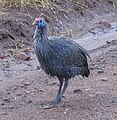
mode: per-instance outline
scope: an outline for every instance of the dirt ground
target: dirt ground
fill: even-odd
[[[32,43],[33,39],[32,39],[34,28],[31,24],[35,17],[37,13],[31,16],[21,13],[19,14],[18,10],[12,9],[9,11],[4,11],[0,12],[0,120],[117,120],[117,39],[110,39],[109,30],[113,29],[116,34],[117,29],[117,25],[115,28],[109,26],[102,23],[100,27],[99,21],[105,18],[108,22],[110,26],[112,22],[116,22],[117,17],[117,13],[114,11],[113,13],[113,7],[109,4],[104,3],[101,5],[96,5],[100,8],[98,10],[94,8],[90,8],[90,12],[86,12],[84,16],[75,13],[69,16],[73,16],[77,19],[74,20],[65,20],[65,18],[62,19],[65,25],[61,31],[60,29],[58,34],[62,33],[64,35],[63,31],[72,30],[73,30],[64,34],[68,36],[74,38],[76,42],[82,42],[82,40],[77,39],[90,34],[96,34],[97,36],[101,34],[108,34],[106,43],[92,49],[88,49],[91,57],[92,61],[89,60],[89,66],[91,73],[89,78],[82,78],[81,76],[77,76],[70,80],[69,86],[61,103],[55,108],[51,107],[51,103],[55,98],[59,85],[58,79],[54,78],[48,77],[41,69],[37,60],[34,52]],[[88,40],[84,43],[88,46],[92,46]],[[96,15],[92,18],[92,11]],[[52,25],[49,21],[49,27],[51,28]],[[104,10],[100,10],[103,5]],[[15,10],[18,13],[13,14]],[[78,25],[76,28],[76,20]],[[8,15],[12,13],[12,15]]]

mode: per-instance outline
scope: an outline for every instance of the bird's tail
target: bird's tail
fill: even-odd
[[[70,70],[70,76],[81,75],[84,77],[89,77],[90,72],[88,68],[89,67],[71,67]]]
[[[83,72],[84,70],[84,74],[81,76],[85,77],[89,77],[90,72],[88,68],[84,68]]]

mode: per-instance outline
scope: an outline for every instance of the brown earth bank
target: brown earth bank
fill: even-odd
[[[100,26],[102,31],[103,27],[99,25],[98,24],[101,19],[106,19],[110,21],[111,22],[116,21],[117,18],[116,13],[116,7],[114,3],[112,1],[108,0],[102,1],[104,0],[91,0],[93,1],[84,0],[77,3],[77,1],[72,2],[63,0],[56,1],[56,0],[54,2],[50,1],[49,5],[45,7],[39,7],[37,8],[29,6],[20,8],[21,7],[13,7],[1,9],[0,14],[0,47],[4,48],[5,47],[17,47],[22,48],[26,46],[27,45],[31,45],[32,41],[33,31],[34,33],[34,28],[32,25],[32,23],[36,17],[38,17],[41,13],[48,23],[48,29],[49,35],[64,35],[66,36],[79,38],[90,30],[98,26],[100,29]]]
[[[92,61],[89,60],[89,66],[91,73],[89,78],[83,78],[80,76],[71,79],[69,86],[62,101],[59,105],[54,108],[51,105],[51,103],[55,98],[58,88],[59,83],[57,79],[48,77],[41,69],[37,60],[34,52],[32,43],[33,39],[32,39],[34,28],[32,25],[33,20],[42,13],[46,14],[45,18],[47,19],[49,28],[49,35],[64,35],[75,39],[78,43],[80,38],[90,33],[98,35],[100,32],[109,34],[108,30],[113,29],[116,35],[116,26],[113,28],[111,25],[112,22],[116,22],[117,16],[115,7],[113,7],[113,4],[100,0],[100,2],[96,2],[93,4],[85,3],[89,7],[82,12],[79,8],[72,3],[74,8],[73,7],[69,14],[59,11],[55,8],[57,18],[53,18],[53,13],[46,8],[42,11],[31,8],[24,9],[18,8],[2,9],[0,12],[0,120],[65,120],[117,120],[117,39],[113,39],[109,41],[107,40],[106,44],[94,49],[89,51]],[[67,7],[64,6],[65,1],[60,1],[59,5],[66,10],[72,4],[67,1]],[[86,45],[89,45],[90,41],[86,41]],[[108,35],[108,39],[111,37]]]

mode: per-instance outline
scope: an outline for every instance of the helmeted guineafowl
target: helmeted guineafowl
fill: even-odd
[[[47,34],[47,24],[45,20],[43,18],[39,17],[38,19],[37,17],[33,23],[36,27],[34,37],[34,42],[35,52],[39,62],[42,68],[45,72],[47,74],[53,77],[56,76],[58,79],[60,83],[59,89],[56,98],[56,103],[59,103],[68,85],[69,79],[75,76],[76,75],[81,75],[84,77],[88,77],[90,73],[89,68],[88,70],[87,56],[90,57],[85,49],[79,45],[79,44],[68,38],[64,37],[58,37],[52,36],[54,37],[48,37]],[[62,88],[63,82],[65,81],[63,89]]]

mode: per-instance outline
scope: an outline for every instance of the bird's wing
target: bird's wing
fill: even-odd
[[[83,67],[81,66],[86,66],[88,67],[87,61],[87,57],[85,56],[89,56],[86,50],[83,48],[77,43],[72,40],[68,39],[64,37],[50,37],[48,41],[49,41],[49,44],[53,50],[53,53],[54,57],[55,57],[62,62],[63,65],[70,65],[79,66]]]

